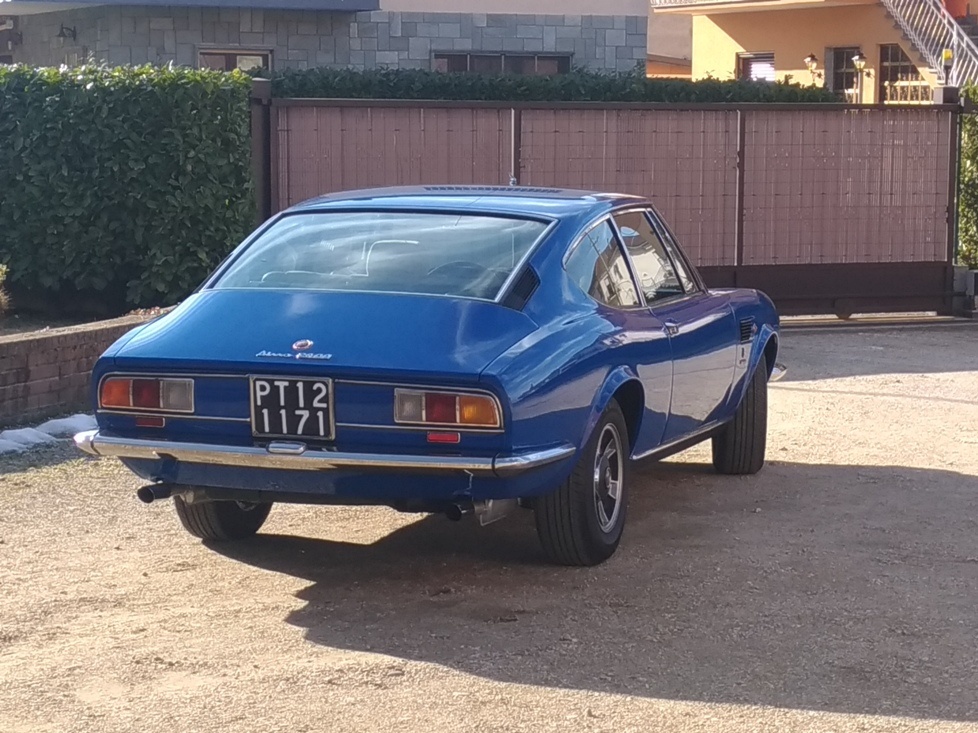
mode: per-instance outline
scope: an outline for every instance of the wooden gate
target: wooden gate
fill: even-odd
[[[273,99],[256,106],[256,159],[266,216],[314,196],[341,190],[389,185],[438,184],[523,185],[617,191],[651,196],[711,286],[756,287],[770,294],[784,314],[876,312],[915,310],[951,311],[959,112],[955,106],[749,105],[510,104],[357,100]]]

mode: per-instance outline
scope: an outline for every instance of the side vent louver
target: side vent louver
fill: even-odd
[[[501,304],[507,307],[516,310],[522,310],[539,285],[539,278],[532,268],[527,267],[512,286],[508,294]]]
[[[754,318],[749,318],[747,319],[742,319],[739,324],[740,332],[740,342],[743,343],[750,342],[753,336],[754,330]]]

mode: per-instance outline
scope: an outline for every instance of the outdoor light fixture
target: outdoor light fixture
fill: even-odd
[[[869,73],[865,71],[867,59],[860,49],[851,59],[856,72],[856,95],[857,93],[856,103],[863,104],[863,75]]]
[[[805,57],[804,62],[812,77],[813,85],[817,79],[822,77],[822,72],[817,71],[818,59],[814,53],[811,53]]]
[[[60,30],[56,37],[58,38],[63,45],[68,38],[75,42],[77,36],[75,27],[67,27],[61,24]]]
[[[953,62],[953,51],[949,47],[942,50],[942,64],[944,72],[944,80],[945,84],[950,83],[950,75]]]

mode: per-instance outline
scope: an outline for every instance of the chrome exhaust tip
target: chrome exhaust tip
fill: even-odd
[[[168,498],[172,495],[172,489],[169,485],[163,484],[146,485],[137,490],[136,495],[138,499],[144,503],[149,504],[157,500],[162,500]]]

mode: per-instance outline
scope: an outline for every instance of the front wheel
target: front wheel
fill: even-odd
[[[173,499],[176,512],[184,528],[192,535],[202,539],[219,541],[241,539],[252,536],[258,531],[268,517],[272,502],[207,501],[190,503],[177,494]]]
[[[765,359],[762,357],[756,368],[750,384],[733,418],[712,440],[713,465],[719,473],[736,475],[755,474],[763,467],[765,461],[767,426],[767,372]]]
[[[611,557],[619,545],[625,522],[629,470],[628,431],[618,402],[612,401],[602,415],[592,436],[583,450],[571,475],[554,493],[536,499],[534,508],[538,534],[546,554],[557,564],[577,566],[594,566]]]

